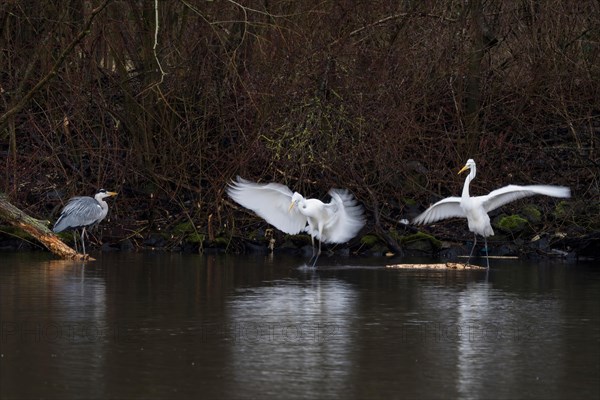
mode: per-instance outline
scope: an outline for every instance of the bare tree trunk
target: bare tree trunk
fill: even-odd
[[[478,145],[477,140],[481,129],[480,124],[479,116],[481,104],[481,80],[482,68],[481,63],[486,52],[493,46],[497,44],[497,39],[492,33],[485,20],[482,10],[482,4],[481,0],[471,0],[469,3],[469,11],[472,22],[471,36],[472,40],[472,47],[470,56],[466,86],[465,114],[466,118],[466,131],[468,154],[473,154]]]
[[[467,147],[470,155],[476,149],[476,140],[479,135],[480,124],[479,123],[480,89],[481,62],[483,58],[483,41],[477,22],[481,17],[481,0],[471,0],[469,4],[469,10],[472,20],[472,47],[469,62],[466,86],[466,93],[465,108]]]
[[[28,215],[10,203],[5,195],[0,193],[0,218],[5,220],[12,225],[21,230],[30,234],[43,244],[48,250],[64,259],[83,260],[94,260],[87,255],[78,253],[60,240],[54,233],[38,220]]]
[[[0,129],[11,118],[22,110],[36,93],[49,81],[57,75],[60,68],[66,59],[68,54],[74,49],[76,45],[80,43],[89,32],[90,27],[96,15],[106,7],[111,0],[105,0],[102,4],[91,12],[89,19],[85,22],[82,30],[62,52],[51,69],[35,86],[8,108],[6,112],[0,116]]]

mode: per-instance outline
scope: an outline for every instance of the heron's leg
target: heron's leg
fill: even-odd
[[[83,227],[81,235],[81,239],[83,251],[82,254],[86,254],[84,239],[84,236],[86,232],[86,228],[84,227]]]
[[[77,239],[76,230],[73,230],[73,241],[76,253],[77,251],[78,253],[78,248]]]
[[[487,237],[484,236],[485,249],[486,253],[487,269],[489,269],[489,256],[487,244]]]
[[[474,241],[473,246],[470,253],[467,263],[468,266],[470,263],[470,258],[472,257],[474,250],[475,247],[477,242],[476,237],[477,236],[474,232]]]

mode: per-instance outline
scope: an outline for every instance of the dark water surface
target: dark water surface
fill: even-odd
[[[354,258],[321,258],[318,272],[299,268],[305,261],[299,258],[106,253],[96,255],[99,260],[85,264],[53,260],[46,254],[0,254],[0,398],[271,398],[282,399],[307,398],[480,398],[600,399],[600,267],[555,263],[531,264],[514,261],[493,261],[491,272],[445,272],[393,270],[382,267],[401,260]]]

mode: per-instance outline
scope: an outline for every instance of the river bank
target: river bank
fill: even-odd
[[[200,232],[190,223],[181,223],[168,230],[148,230],[142,221],[133,226],[109,219],[90,232],[88,242],[90,248],[104,252],[149,250],[165,252],[200,253],[212,254],[219,253],[252,254],[290,254],[310,257],[312,250],[310,236],[306,234],[288,235],[278,231],[260,220],[248,214],[247,218],[254,220],[249,227],[243,231],[245,235],[235,235],[219,229],[218,233]],[[499,214],[492,219],[496,234],[487,240],[489,255],[497,257],[514,257],[524,259],[537,259],[558,258],[571,261],[600,259],[600,231],[585,231],[575,226],[561,226],[529,216],[527,220],[522,212],[513,215]],[[323,244],[323,252],[332,254],[370,256],[432,256],[454,261],[469,254],[473,245],[473,234],[467,230],[466,221],[457,219],[424,227],[416,227],[400,223],[395,227],[378,233],[372,223],[368,223],[355,238],[344,244]],[[43,250],[43,246],[27,235],[17,232],[13,228],[0,225],[0,251],[30,251]],[[475,258],[486,254],[483,238],[478,237],[474,252]],[[73,233],[66,232],[59,235],[66,244],[73,245]],[[520,209],[531,212],[532,204]],[[506,226],[507,218],[514,224]]]

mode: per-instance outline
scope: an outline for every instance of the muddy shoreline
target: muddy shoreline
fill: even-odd
[[[194,236],[160,232],[149,233],[143,237],[126,238],[115,235],[114,228],[103,227],[91,233],[89,247],[95,251],[110,252],[151,251],[205,254],[223,254],[227,253],[242,254],[289,254],[308,257],[313,253],[309,235],[287,235],[267,229],[267,235],[260,236],[262,231],[249,233],[248,237],[216,237],[212,241],[207,238],[200,240]],[[462,260],[468,255],[473,244],[473,237],[465,228],[462,232],[458,222],[426,230],[402,236],[406,238],[400,246],[401,252],[388,246],[382,238],[370,233],[362,234],[347,243],[339,245],[323,245],[323,253],[350,256],[438,257],[445,260],[455,261]],[[561,259],[571,261],[587,261],[600,259],[600,232],[592,232],[575,237],[563,232],[542,232],[511,239],[501,234],[488,238],[489,257],[501,257],[536,260],[551,259]],[[43,246],[31,238],[21,237],[6,233],[7,227],[3,227],[0,237],[0,251],[46,251]],[[486,252],[482,241],[479,237],[474,252],[474,257],[484,257]],[[67,244],[72,245],[72,233],[68,232],[61,237]]]

